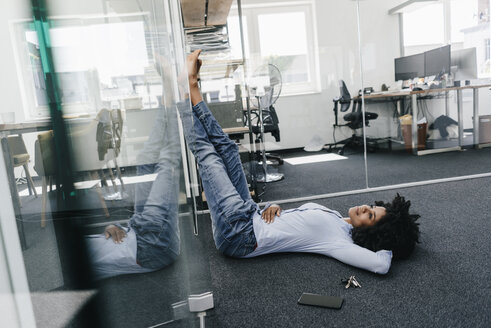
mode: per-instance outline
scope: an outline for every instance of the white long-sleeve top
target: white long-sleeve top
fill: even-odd
[[[85,240],[88,252],[89,259],[91,260],[93,272],[96,280],[102,279],[123,274],[141,273],[155,271],[154,269],[145,268],[137,264],[136,258],[137,250],[137,242],[136,235],[133,229],[123,228],[127,233],[126,237],[119,243],[115,243],[111,238],[107,239],[104,234],[101,234],[85,236]]]
[[[280,217],[276,217],[273,223],[268,224],[263,221],[260,214],[256,213],[253,218],[253,225],[258,247],[245,257],[254,257],[265,254],[280,252],[301,252],[316,253],[328,256],[347,264],[379,274],[385,274],[389,271],[393,252],[385,250],[375,252],[354,244],[351,235],[352,226],[344,220],[340,214],[321,205],[313,203],[307,203],[296,209],[282,211]]]

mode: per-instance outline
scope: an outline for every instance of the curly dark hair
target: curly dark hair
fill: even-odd
[[[352,238],[355,244],[374,251],[383,250],[391,250],[393,254],[393,259],[406,259],[413,251],[416,243],[419,243],[419,224],[416,222],[421,215],[415,214],[409,214],[409,208],[411,203],[397,193],[397,194],[391,203],[385,203],[381,201],[374,202],[378,206],[382,206],[386,208],[386,213],[374,226],[368,227],[355,227],[352,231]]]

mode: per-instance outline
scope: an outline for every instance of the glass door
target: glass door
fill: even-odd
[[[148,326],[171,322],[178,326],[197,320],[187,306],[188,295],[209,291],[210,281],[207,266],[195,264],[204,256],[196,245],[194,195],[188,167],[189,163],[177,108],[187,112],[191,110],[184,97],[187,92],[187,83],[177,83],[185,73],[185,54],[179,1],[149,0],[145,1],[106,1],[88,4],[82,10],[75,2],[19,3],[8,8],[9,36],[13,45],[8,61],[3,61],[12,82],[18,89],[10,87],[16,114],[3,113],[0,125],[4,158],[2,169],[12,198],[3,198],[7,212],[2,212],[2,227],[8,226],[19,238],[2,238],[8,248],[19,252],[8,252],[8,261],[22,264],[29,289],[35,321],[38,325],[127,326]],[[53,314],[53,303],[63,306],[67,315]],[[27,291],[14,287],[14,295]]]

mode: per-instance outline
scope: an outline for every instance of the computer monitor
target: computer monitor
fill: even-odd
[[[395,65],[395,81],[412,79],[418,77],[423,77],[425,72],[424,54],[418,54],[414,55],[397,58],[396,57],[394,61]]]
[[[424,53],[425,73],[426,77],[441,74],[450,73],[451,57],[451,48],[450,44],[445,46],[427,51]]]
[[[456,50],[451,52],[451,69],[454,74],[454,78],[456,81],[461,80],[478,79],[477,64],[477,55],[476,48],[465,48],[467,49]]]

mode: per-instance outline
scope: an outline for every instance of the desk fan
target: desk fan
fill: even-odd
[[[282,79],[280,71],[275,65],[268,64],[261,66],[255,70],[253,75],[250,80],[249,87],[249,94],[252,105],[258,109],[259,115],[261,142],[262,163],[263,173],[258,173],[257,177],[257,181],[267,183],[282,180],[285,176],[281,173],[276,173],[268,172],[264,134],[264,122],[274,119],[269,115],[264,115],[264,112],[269,113],[269,110],[280,96],[282,84]]]

